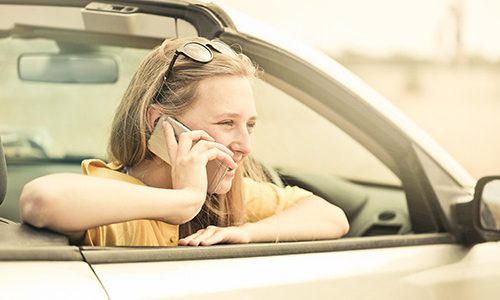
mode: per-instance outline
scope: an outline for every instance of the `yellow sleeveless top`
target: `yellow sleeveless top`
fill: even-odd
[[[125,222],[95,227],[87,230],[82,245],[99,246],[177,246],[179,238],[179,225],[174,225],[155,220],[134,220]],[[312,193],[297,187],[288,187],[281,188],[271,183],[263,183],[257,182],[249,178],[244,178],[243,183],[244,196],[246,211],[246,218],[248,222],[257,222],[289,207],[299,200],[312,195]],[[134,184],[145,185],[140,180],[118,171],[121,166],[95,159],[90,159],[82,161],[82,171],[86,175],[118,180]]]

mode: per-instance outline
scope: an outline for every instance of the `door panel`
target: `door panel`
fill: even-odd
[[[402,295],[411,299],[424,299],[435,293],[433,285],[424,285],[411,279],[423,272],[431,272],[461,262],[469,251],[466,247],[450,244],[433,245],[333,252],[277,256],[221,259],[161,262],[109,264],[100,264],[92,266],[111,298],[149,298],[176,297],[197,299],[201,296],[214,299],[255,298],[279,298],[302,299],[314,291],[315,298],[328,298],[337,297],[346,298],[361,297],[368,298],[382,295],[386,298],[400,299]]]
[[[2,299],[109,299],[96,277],[87,263],[83,262],[70,261],[66,262],[40,261],[5,261],[0,263],[0,294]]]

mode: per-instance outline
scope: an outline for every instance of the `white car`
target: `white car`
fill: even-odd
[[[328,56],[281,34],[223,5],[190,1],[120,1],[0,0],[0,134],[4,153],[0,157],[0,200],[6,198],[0,209],[0,297],[4,299],[149,299],[153,298],[212,299],[295,299],[312,298],[335,299],[498,299],[500,292],[500,237],[496,224],[498,194],[496,177],[482,179],[478,184],[459,164],[385,99]],[[247,55],[263,69],[263,74],[254,84],[259,120],[256,136],[255,157],[265,164],[274,183],[301,186],[339,206],[347,213],[351,228],[346,237],[338,240],[196,247],[80,247],[71,245],[64,236],[20,223],[18,201],[22,186],[33,178],[55,172],[80,172],[80,160],[91,157],[105,158],[106,139],[113,113],[133,73],[144,56],[164,38],[199,36],[220,39]],[[6,155],[7,172],[1,160]]]

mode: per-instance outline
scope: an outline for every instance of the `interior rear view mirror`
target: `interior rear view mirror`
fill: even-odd
[[[62,83],[75,83],[96,84],[113,83],[118,80],[118,65],[116,61],[113,57],[107,55],[93,54],[50,54],[38,53],[36,54],[23,54],[18,59],[18,75],[21,80],[30,81]]]

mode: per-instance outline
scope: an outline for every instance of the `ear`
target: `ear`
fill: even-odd
[[[147,110],[147,114],[146,115],[147,119],[147,123],[149,131],[152,132],[155,126],[155,122],[160,118],[162,114],[159,110],[155,105],[150,105]]]

